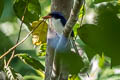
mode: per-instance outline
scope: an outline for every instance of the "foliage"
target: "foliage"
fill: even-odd
[[[22,17],[24,14],[24,23],[26,23],[28,25],[34,21],[39,20],[41,12],[41,9],[40,4],[38,0],[16,0],[14,4],[14,10],[17,17],[18,17],[21,21],[23,17]],[[30,26],[27,27],[30,29]],[[33,17],[30,17],[31,16]]]
[[[23,53],[25,54],[19,54],[15,55],[18,56],[24,63],[29,65],[35,69],[37,73],[38,72],[39,72],[39,76],[40,74],[41,78],[44,78],[45,77],[44,72],[45,68],[41,62],[33,58],[27,54]]]
[[[31,75],[27,76],[24,76],[24,80],[45,80],[41,78],[42,77]]]
[[[46,55],[46,51],[47,45],[46,43],[42,44],[41,44],[38,51],[37,55],[40,56],[45,56]]]
[[[48,26],[46,22],[44,22],[42,23],[41,23],[37,29],[32,33],[32,41],[34,45],[40,45],[44,43],[46,43],[47,39],[47,34]],[[33,30],[40,22],[42,22],[42,20],[38,20],[40,21],[36,21],[32,22],[32,26],[31,26]]]
[[[2,66],[0,66],[0,71],[1,75],[0,79],[11,80],[23,80],[23,76],[22,78],[21,74],[17,73],[14,69],[9,66],[6,65],[6,61],[7,60],[4,59],[0,60],[0,64],[2,64]],[[3,60],[3,61],[2,62],[2,60]]]
[[[102,63],[101,61],[101,57],[98,55],[96,55],[96,57],[95,55],[91,61],[91,66],[89,70],[88,71],[88,75],[84,74],[83,75],[79,74],[78,76],[82,79],[80,80],[88,80],[86,79],[93,80],[115,80],[120,79],[120,75],[119,77],[120,74],[119,69],[120,69],[119,65],[118,67],[113,67],[112,69],[110,63],[111,65],[110,60],[108,57],[104,56],[103,60],[102,58]],[[101,67],[98,65],[100,64],[104,65]]]
[[[4,2],[5,1],[1,0],[0,5],[0,16],[1,16],[4,6]]]
[[[28,64],[34,68],[38,70],[40,70],[44,71],[44,66],[38,61],[30,56],[26,54],[19,54],[15,55],[18,56],[24,63]]]
[[[70,59],[68,59],[64,55],[65,59],[64,65],[65,63],[66,65],[67,61],[72,63],[68,64],[71,66],[76,66],[80,68],[84,67],[84,69],[78,70],[75,68],[77,67],[72,67],[73,69],[70,68],[71,72],[74,72],[75,69],[80,74],[70,74],[68,80],[116,80],[120,79],[120,68],[119,66],[115,67],[113,66],[120,65],[119,61],[120,61],[119,55],[120,51],[119,49],[120,47],[120,40],[119,36],[120,32],[120,1],[116,0],[86,0],[86,4],[87,8],[83,5],[80,12],[79,13],[79,19],[75,25],[73,30],[74,30],[76,41],[84,51],[84,53],[83,54],[88,55],[88,59],[87,58],[85,59],[84,55],[83,56],[81,60],[81,57],[78,63],[77,60],[76,56],[70,55]],[[40,17],[47,14],[50,10],[50,5],[51,1],[49,0],[1,0],[0,5],[0,41],[2,41],[0,44],[0,55],[12,46],[16,41],[16,37],[18,33],[19,27],[18,27],[19,22],[23,19],[25,24],[23,30],[21,34],[23,38],[28,31],[28,29],[31,30],[41,21]],[[45,76],[44,71],[45,71],[45,67],[43,64],[45,60],[40,58],[44,56],[45,57],[47,44],[46,43],[47,30],[48,28],[46,23],[44,24],[32,33],[32,37],[29,38],[26,42],[26,44],[20,46],[16,49],[17,55],[17,59],[15,58],[12,63],[14,67],[10,66],[6,66],[6,60],[8,59],[9,55],[4,59],[0,60],[0,78],[5,78],[9,80],[24,80],[31,80],[43,80]],[[33,70],[34,71],[28,74],[24,70],[26,69],[23,69],[26,65],[18,63],[19,60],[32,67]],[[30,40],[33,40],[33,44],[38,46],[38,52],[33,49],[32,41]],[[88,61],[88,60],[89,59],[90,60],[90,66]],[[31,71],[31,68],[27,70]],[[81,18],[83,17],[83,21],[81,21],[82,19]],[[24,53],[25,54],[20,54],[20,53]],[[26,7],[26,11],[25,13],[25,9]],[[98,54],[100,55],[95,55]],[[111,67],[112,64],[112,69]],[[25,73],[24,75],[22,74]]]
[[[88,9],[90,10],[86,11],[85,20],[84,18],[84,23],[78,30],[78,34],[82,40],[86,45],[85,49],[87,53],[87,55],[91,57],[88,58],[94,57],[93,56],[97,53],[96,52],[100,53],[104,52],[105,55],[111,57],[112,59],[112,66],[117,65],[120,63],[115,61],[119,60],[119,56],[118,58],[120,52],[119,49],[120,41],[119,43],[120,39],[118,36],[119,33],[120,35],[120,27],[117,25],[120,25],[119,15],[118,14],[120,13],[119,11],[120,7],[118,2],[114,1],[116,2],[106,2],[102,3],[94,4],[94,7]],[[90,47],[95,53],[91,54],[92,53],[88,50],[89,48]],[[91,16],[90,18],[87,16]],[[117,53],[116,54],[116,55],[113,54]]]

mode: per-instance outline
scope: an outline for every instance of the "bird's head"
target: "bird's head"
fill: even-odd
[[[50,13],[46,16],[42,17],[45,19],[55,18],[53,19],[58,20],[59,19],[64,27],[65,23],[66,25],[66,20],[63,15],[59,12],[52,12]]]
[[[52,12],[50,13],[46,16],[43,17],[43,19],[51,19],[52,20],[52,24],[53,24],[56,31],[56,32],[61,33],[62,33],[65,25],[67,21],[63,15],[59,12]],[[72,30],[71,36],[74,37],[74,32]]]

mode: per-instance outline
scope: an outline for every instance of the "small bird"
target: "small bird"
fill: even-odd
[[[50,21],[50,25],[51,24],[58,35],[59,35],[63,32],[64,28],[65,25],[67,21],[63,15],[59,12],[52,12],[50,13],[46,16],[42,18],[47,19],[51,20]],[[74,34],[72,30],[71,35],[71,37],[74,37]]]
[[[48,55],[51,54],[50,56],[54,53],[55,53],[54,55],[54,59],[55,60],[51,59],[50,58],[49,63],[50,65],[50,62],[54,62],[51,64],[53,64],[52,69],[53,67],[52,74],[52,78],[56,78],[57,77],[58,79],[62,72],[62,75],[66,74],[66,70],[67,71],[70,73],[78,73],[80,70],[79,66],[81,66],[79,62],[81,61],[81,57],[77,54],[72,54],[71,49],[71,48],[73,44],[73,43],[70,42],[74,41],[72,39],[74,36],[73,30],[71,33],[70,38],[67,38],[63,35],[62,35],[65,25],[67,21],[63,15],[59,12],[52,12],[50,13],[46,16],[43,17],[43,19],[48,19],[49,21],[48,33],[47,38],[47,53]],[[52,60],[54,61],[50,61],[51,60]],[[53,80],[55,79],[50,79]],[[62,80],[64,80],[63,78]],[[65,80],[67,80],[66,78]],[[77,62],[79,63],[76,63]]]
[[[49,71],[53,74],[51,74],[52,78],[51,76],[52,79],[50,80],[54,80],[54,78],[59,78],[61,71],[62,70],[64,70],[62,69],[66,67],[63,67],[67,65],[60,64],[65,62],[65,61],[63,62],[64,59],[62,59],[66,56],[62,57],[60,56],[62,56],[66,53],[69,53],[71,48],[69,47],[71,47],[70,43],[70,39],[72,37],[74,36],[73,31],[72,32],[70,38],[68,38],[67,38],[63,35],[62,35],[65,25],[67,21],[64,17],[60,12],[52,12],[50,13],[46,16],[43,17],[43,19],[47,19],[49,20],[49,24],[47,38],[47,53],[48,55],[51,54],[50,56],[53,55],[53,59],[50,59],[49,62],[50,66],[51,64],[53,69],[51,70],[53,71]],[[53,63],[50,64],[50,62],[51,62]]]

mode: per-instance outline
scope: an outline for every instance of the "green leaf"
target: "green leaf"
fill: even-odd
[[[74,27],[73,28],[75,37],[77,34],[77,30],[80,26],[80,24],[76,23]]]
[[[6,36],[7,33],[3,33],[2,31],[0,31],[0,41],[2,41],[2,43],[0,43],[0,52],[1,54],[0,55],[2,55],[2,53],[6,52],[4,50],[6,48],[7,51],[9,48],[11,48],[11,46],[13,46],[13,45],[10,39],[8,36]],[[3,28],[6,29],[6,27]],[[1,27],[1,26],[0,26]],[[1,29],[1,28],[0,28]]]
[[[39,0],[41,4],[41,10],[42,8],[41,14],[42,16],[46,16],[50,11],[51,0]]]
[[[94,0],[94,2],[95,4],[103,2],[116,1],[114,0]]]
[[[60,59],[62,63],[61,65],[64,65],[67,69],[65,70],[68,70],[70,74],[78,74],[82,68],[83,69],[85,66],[85,65],[80,55],[76,53],[69,53],[67,52],[63,54],[59,54],[59,52],[57,58],[62,58]]]
[[[88,78],[88,76],[89,74],[89,79],[96,80],[119,80],[120,78],[120,74],[119,69],[120,71],[120,66],[115,67],[111,68],[110,64],[109,66],[110,62],[109,64],[110,59],[107,57],[103,55],[101,58],[98,54],[96,55],[92,58],[90,68],[89,66],[88,75],[87,75],[81,74],[83,75],[79,74],[79,78],[80,76],[81,80],[84,80]],[[99,66],[99,65],[100,61],[102,65],[102,67]],[[102,57],[104,59],[101,61]]]
[[[0,59],[0,70],[3,70],[4,66],[4,59]]]
[[[86,1],[87,5],[88,6],[92,8],[94,7],[94,9],[96,4],[102,4],[100,3],[106,4],[108,2],[113,2],[111,3],[116,2],[119,0],[88,0]]]
[[[110,69],[112,68],[107,68],[102,70],[101,74],[100,72],[99,80],[119,80],[120,78],[120,74],[119,70],[120,68],[119,68],[113,67],[115,68]]]
[[[41,78],[41,77],[33,75],[26,75],[25,77],[24,75],[24,80],[45,80]]]
[[[23,78],[21,74],[15,72],[14,69],[9,66],[5,66],[4,69],[5,72],[8,79],[9,80],[23,80]]]
[[[41,43],[39,50],[37,54],[39,56],[45,56],[46,55],[46,51],[47,45],[46,43],[42,44]]]
[[[26,12],[24,18],[24,23],[29,24],[27,23],[32,23],[34,21],[38,20],[40,18],[41,10],[40,4],[38,0],[16,0],[16,2],[14,4],[14,10],[17,17],[21,20],[22,16],[23,16],[25,7],[27,6]]]
[[[86,12],[86,16],[87,16],[85,20],[85,24],[81,26],[78,30],[78,34],[79,36],[86,45],[85,48],[86,52],[88,55],[89,56],[94,56],[94,54],[91,54],[89,50],[93,50],[93,51],[101,54],[103,51],[106,57],[107,56],[111,58],[112,60],[112,65],[119,65],[120,63],[118,61],[120,60],[119,55],[120,57],[120,37],[118,37],[120,33],[120,26],[119,28],[120,23],[120,19],[118,14],[120,14],[120,5],[114,3],[108,2],[106,4],[102,3],[98,5],[98,4],[93,8],[89,10],[91,10],[91,14],[90,11]],[[89,15],[90,17],[92,13],[93,18],[90,18],[89,20]],[[90,12],[90,16],[89,14]]]
[[[80,76],[74,75],[70,76],[69,75],[68,80],[82,80],[78,77]]]
[[[17,54],[17,55],[24,63],[29,65],[35,69],[42,71],[40,70],[44,71],[45,67],[44,69],[44,66],[41,64],[42,63],[37,60],[33,58],[27,54]]]
[[[103,67],[105,62],[105,57],[103,53],[101,58],[100,56],[99,63],[99,67],[103,68],[101,67]]]
[[[1,0],[0,3],[0,17],[1,17],[4,6],[4,0]]]
[[[4,59],[6,58],[2,59],[2,69],[0,69],[0,79],[2,79],[5,80],[3,79],[8,80],[23,80],[23,79],[22,75],[18,73],[10,66],[6,66],[6,59]]]

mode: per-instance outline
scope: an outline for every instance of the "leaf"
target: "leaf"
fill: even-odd
[[[0,17],[1,17],[4,6],[4,0],[1,0],[0,3]]]
[[[6,52],[3,50],[6,49],[6,50],[10,48],[12,47],[10,46],[13,46],[12,42],[8,36],[5,36],[8,34],[1,31],[0,32],[0,41],[2,41],[2,43],[0,43],[0,52],[2,53]],[[4,30],[6,27],[3,28]],[[0,55],[1,55],[1,54],[0,53]],[[2,29],[2,28],[1,28],[1,29]]]
[[[3,70],[4,66],[4,58],[0,59],[0,70]]]
[[[6,61],[5,57],[2,61],[3,65],[2,66],[3,69],[1,70],[0,68],[0,79],[7,80],[23,80],[23,79],[22,75],[18,73],[10,66],[6,66]]]
[[[25,7],[27,6],[26,12],[24,16],[24,23],[29,24],[27,23],[32,23],[34,21],[39,19],[40,17],[41,12],[41,8],[39,2],[39,0],[16,0],[13,6],[14,8],[15,13],[17,17],[21,20],[22,16],[23,16]]]
[[[24,80],[45,80],[41,78],[41,77],[33,75],[25,75],[24,78]]]
[[[119,8],[120,10],[120,5],[113,3],[107,2],[106,4],[102,3],[98,5],[98,3],[95,8],[92,8],[91,13],[89,14],[88,12],[86,13],[85,24],[81,26],[78,30],[78,34],[79,36],[86,45],[84,48],[87,52],[87,55],[90,56],[94,56],[94,54],[90,53],[90,49],[100,54],[103,52],[105,56],[107,56],[111,58],[112,60],[112,66],[115,65],[119,65],[120,63],[116,61],[119,61],[120,60],[119,56],[120,56],[119,52],[120,54],[120,37],[118,37],[120,33],[120,26],[119,28],[120,23],[120,19],[118,14],[120,13]],[[91,16],[90,14],[93,14],[93,18],[89,18],[89,16]]]
[[[99,63],[99,67],[103,68],[101,67],[103,67],[105,62],[105,57],[103,53],[101,58],[100,56]]]
[[[102,58],[104,58],[104,60],[102,60],[103,64],[102,62],[102,67],[99,66],[100,61],[101,62],[101,58],[97,53],[97,55],[94,56],[91,61],[91,64],[88,71],[89,77],[88,76],[88,75],[83,74],[79,74],[79,78],[80,76],[81,80],[85,80],[89,78],[89,79],[96,80],[119,80],[120,78],[120,74],[119,69],[120,71],[120,66],[115,67],[111,68],[111,66],[107,64],[110,64],[108,62],[111,60],[107,58],[109,57],[103,56]]]
[[[91,0],[86,3],[89,5],[86,5],[92,8],[94,7],[95,9],[96,4],[102,4],[100,3],[106,4],[108,2],[112,2],[113,3],[119,1],[117,0]]]
[[[76,23],[74,27],[73,28],[75,37],[77,34],[77,30],[80,26],[80,24]]]
[[[5,65],[4,69],[8,79],[11,80],[23,80],[23,78],[20,74],[15,72],[14,69],[9,66],[10,67],[6,66]]]
[[[51,0],[39,0],[41,4],[41,10],[42,8],[41,14],[42,16],[46,16],[50,11]]]
[[[45,75],[42,71],[38,70],[36,70],[37,74],[41,76],[41,78],[45,79]]]
[[[21,60],[22,61],[26,64],[27,64],[34,68],[35,69],[42,71],[40,70],[44,71],[45,68],[44,67],[39,61],[33,58],[27,54],[17,54],[17,55]]]
[[[69,75],[68,80],[82,80],[78,77],[80,76],[74,75],[70,76]]]
[[[46,55],[46,51],[47,45],[46,43],[42,44],[40,46],[39,52],[36,54],[39,56],[45,56]]]
[[[103,69],[101,73],[100,72],[99,80],[119,80],[120,78],[120,71],[119,73],[120,68],[119,65],[118,67],[114,67],[111,69],[112,68],[107,68]]]
[[[103,2],[116,1],[114,0],[94,0],[94,2],[95,4]]]
[[[32,34],[32,41],[34,45],[39,45],[43,43],[46,43],[47,38],[47,34],[48,26],[46,22],[42,22],[39,26]],[[32,22],[32,29],[33,29],[43,20],[38,20],[40,21],[36,21]]]

